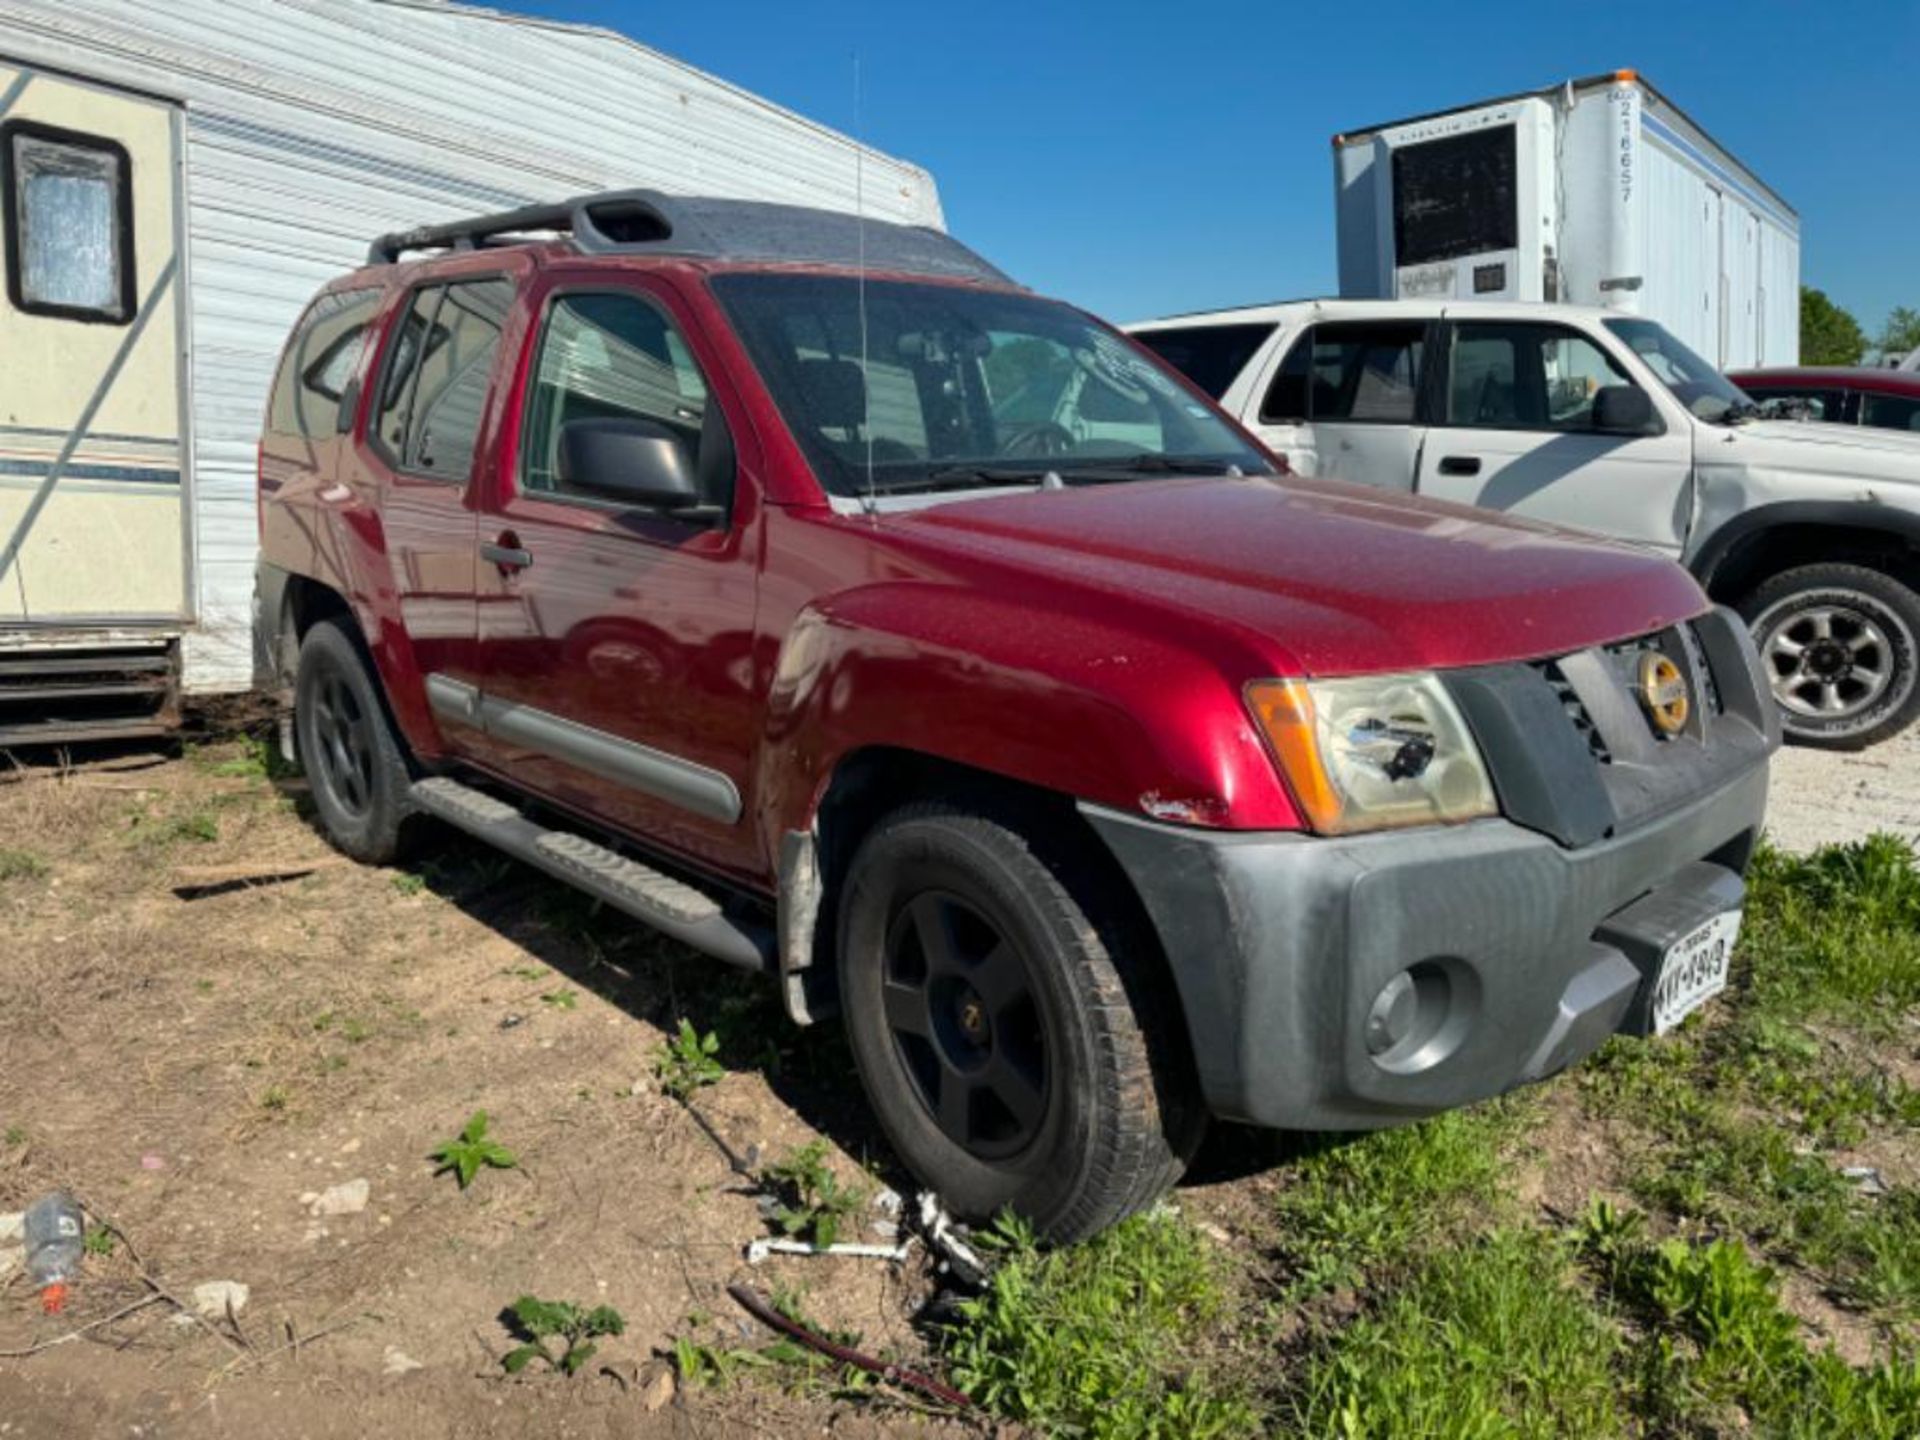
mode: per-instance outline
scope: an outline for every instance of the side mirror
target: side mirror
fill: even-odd
[[[1594,397],[1591,419],[1593,431],[1619,435],[1642,435],[1660,433],[1659,420],[1650,397],[1643,390],[1631,385],[1612,385],[1599,388]]]
[[[561,428],[557,459],[557,477],[563,485],[640,507],[681,514],[703,508],[695,455],[685,439],[663,424],[640,417],[572,420]]]
[[[335,422],[336,434],[349,435],[353,430],[362,393],[361,381],[356,377],[347,382],[340,396]]]

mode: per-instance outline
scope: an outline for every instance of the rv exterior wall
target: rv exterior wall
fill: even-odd
[[[369,238],[385,231],[604,188],[641,186],[853,209],[857,147],[845,136],[618,35],[460,6],[396,0],[89,0],[0,0],[0,57],[185,102],[190,486],[196,559],[184,653],[183,688],[203,692],[245,688],[251,681],[251,597],[256,546],[255,452],[267,386],[286,331],[321,282],[362,262]],[[938,191],[924,169],[871,151],[864,156],[863,203],[876,218],[940,226]]]

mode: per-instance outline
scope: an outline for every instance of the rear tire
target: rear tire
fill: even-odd
[[[337,850],[368,864],[388,864],[403,851],[413,810],[408,797],[412,780],[408,763],[360,646],[340,622],[324,619],[314,624],[302,640],[295,682],[295,729],[297,746],[323,832]]]
[[[1742,601],[1739,608],[1750,625],[1788,739],[1822,748],[1857,750],[1894,735],[1912,723],[1920,709],[1920,594],[1880,570],[1844,563],[1821,563],[1789,569],[1768,579]]]
[[[1066,847],[1047,844],[1044,830],[936,804],[906,807],[878,823],[854,855],[840,907],[839,973],[846,1029],[872,1107],[901,1160],[960,1218],[978,1221],[1010,1208],[1055,1244],[1079,1240],[1150,1204],[1176,1181],[1198,1145],[1205,1123],[1182,1040],[1162,1027],[1177,1024],[1177,1005],[1156,983],[1136,930],[1099,902],[1104,888]]]

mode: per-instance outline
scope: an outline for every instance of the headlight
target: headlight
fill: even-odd
[[[1454,822],[1495,814],[1497,806],[1490,779],[1466,724],[1436,675],[1421,673],[1321,681],[1262,680],[1247,686],[1247,701],[1294,795],[1316,832],[1338,834],[1417,824]]]

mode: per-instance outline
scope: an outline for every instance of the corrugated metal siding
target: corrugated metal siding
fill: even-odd
[[[0,53],[184,100],[188,115],[187,171],[197,624],[187,640],[187,687],[199,691],[245,687],[251,675],[250,604],[256,537],[253,500],[255,447],[274,361],[291,322],[320,283],[362,260],[368,239],[386,230],[590,190],[632,185],[853,209],[857,152],[848,138],[621,36],[479,10],[390,0],[91,0],[83,9],[50,0],[0,0]],[[869,152],[865,161],[865,207],[874,217],[937,226],[942,218],[933,180],[919,167]]]
[[[1645,188],[1645,290],[1639,305],[1640,312],[1660,319],[1681,341],[1705,357],[1717,354],[1720,342],[1720,198],[1701,176],[1656,146],[1644,144],[1641,148],[1641,182]]]

